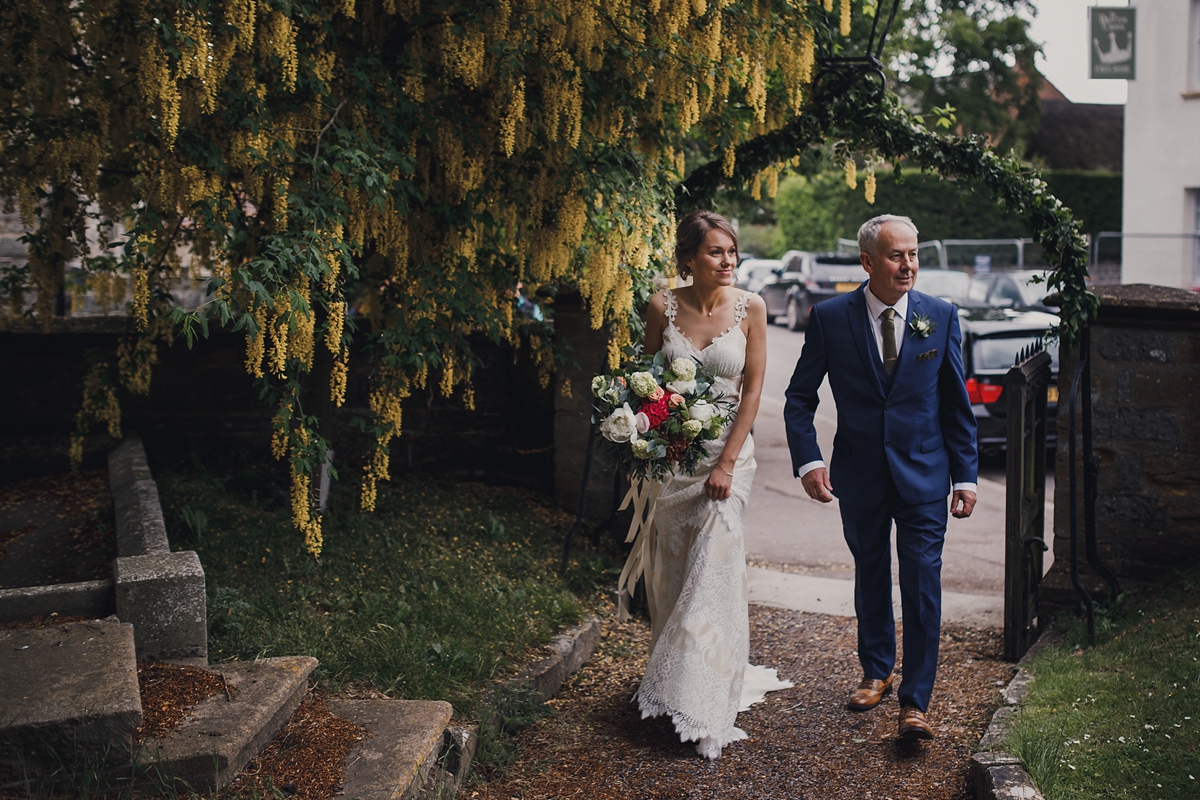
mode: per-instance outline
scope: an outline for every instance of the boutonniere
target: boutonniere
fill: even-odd
[[[937,325],[927,315],[916,313],[909,322],[910,335],[928,338],[936,329]]]

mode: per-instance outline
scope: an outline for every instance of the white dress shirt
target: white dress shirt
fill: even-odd
[[[908,308],[908,295],[906,291],[896,303],[890,306],[875,296],[868,286],[864,291],[867,317],[877,345],[877,354],[882,364],[883,344],[883,313],[888,307],[896,311],[894,319],[897,358],[904,345],[905,338],[904,333]],[[798,477],[802,477],[813,470],[827,467],[823,459],[803,464],[798,471]],[[952,491],[964,490],[977,493],[977,484],[972,482],[953,483]]]

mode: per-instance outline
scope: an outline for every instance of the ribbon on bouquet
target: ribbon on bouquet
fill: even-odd
[[[619,509],[623,511],[633,504],[633,518],[625,542],[634,543],[618,581],[618,619],[623,622],[630,618],[631,592],[644,573],[649,557],[657,500],[663,489],[674,479],[672,474],[663,482],[642,479],[632,484]]]

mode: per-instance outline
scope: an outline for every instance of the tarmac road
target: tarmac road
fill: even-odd
[[[745,518],[746,551],[751,565],[751,602],[829,613],[852,614],[853,561],[842,534],[838,500],[825,505],[807,497],[798,479],[793,478],[782,416],[785,391],[804,344],[804,335],[779,326],[768,326],[768,362],[761,407],[753,430],[758,468]],[[959,597],[962,621],[999,623],[998,610],[1002,605],[1004,574],[1005,476],[1003,456],[982,463],[977,506],[968,520],[950,518],[943,554],[943,583],[948,619],[955,617],[955,597]],[[827,382],[822,388],[816,423],[821,450],[828,461],[836,428],[836,409]],[[811,576],[814,580],[801,582],[791,576],[781,577],[752,567],[763,567]],[[1052,478],[1048,489],[1047,522],[1053,519]],[[830,608],[830,600],[844,610],[849,599],[849,611]],[[806,600],[794,596],[797,592],[812,595]],[[894,554],[892,582],[897,583]],[[819,593],[825,595],[818,605],[814,599]]]

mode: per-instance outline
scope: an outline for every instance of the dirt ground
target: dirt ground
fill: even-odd
[[[107,472],[101,470],[49,476],[0,486],[0,589],[87,581],[111,576],[111,562],[116,556],[115,522]]]
[[[555,713],[520,732],[517,762],[506,768],[493,770],[484,782],[465,787],[459,796],[476,800],[529,800],[544,798],[784,798],[930,800],[970,798],[966,765],[999,700],[999,690],[1013,674],[1012,666],[1002,662],[999,630],[944,627],[938,681],[928,717],[938,736],[937,740],[903,745],[896,738],[898,706],[894,693],[872,712],[856,713],[844,709],[845,694],[862,678],[855,652],[855,620],[752,605],[751,610],[751,661],[777,667],[781,676],[792,680],[796,687],[769,695],[767,702],[739,715],[738,722],[750,739],[729,745],[720,760],[709,763],[697,755],[693,745],[680,743],[667,719],[642,720],[632,699],[645,664],[650,630],[644,620],[621,624],[612,617],[603,620],[603,639],[595,655],[551,703]]]

